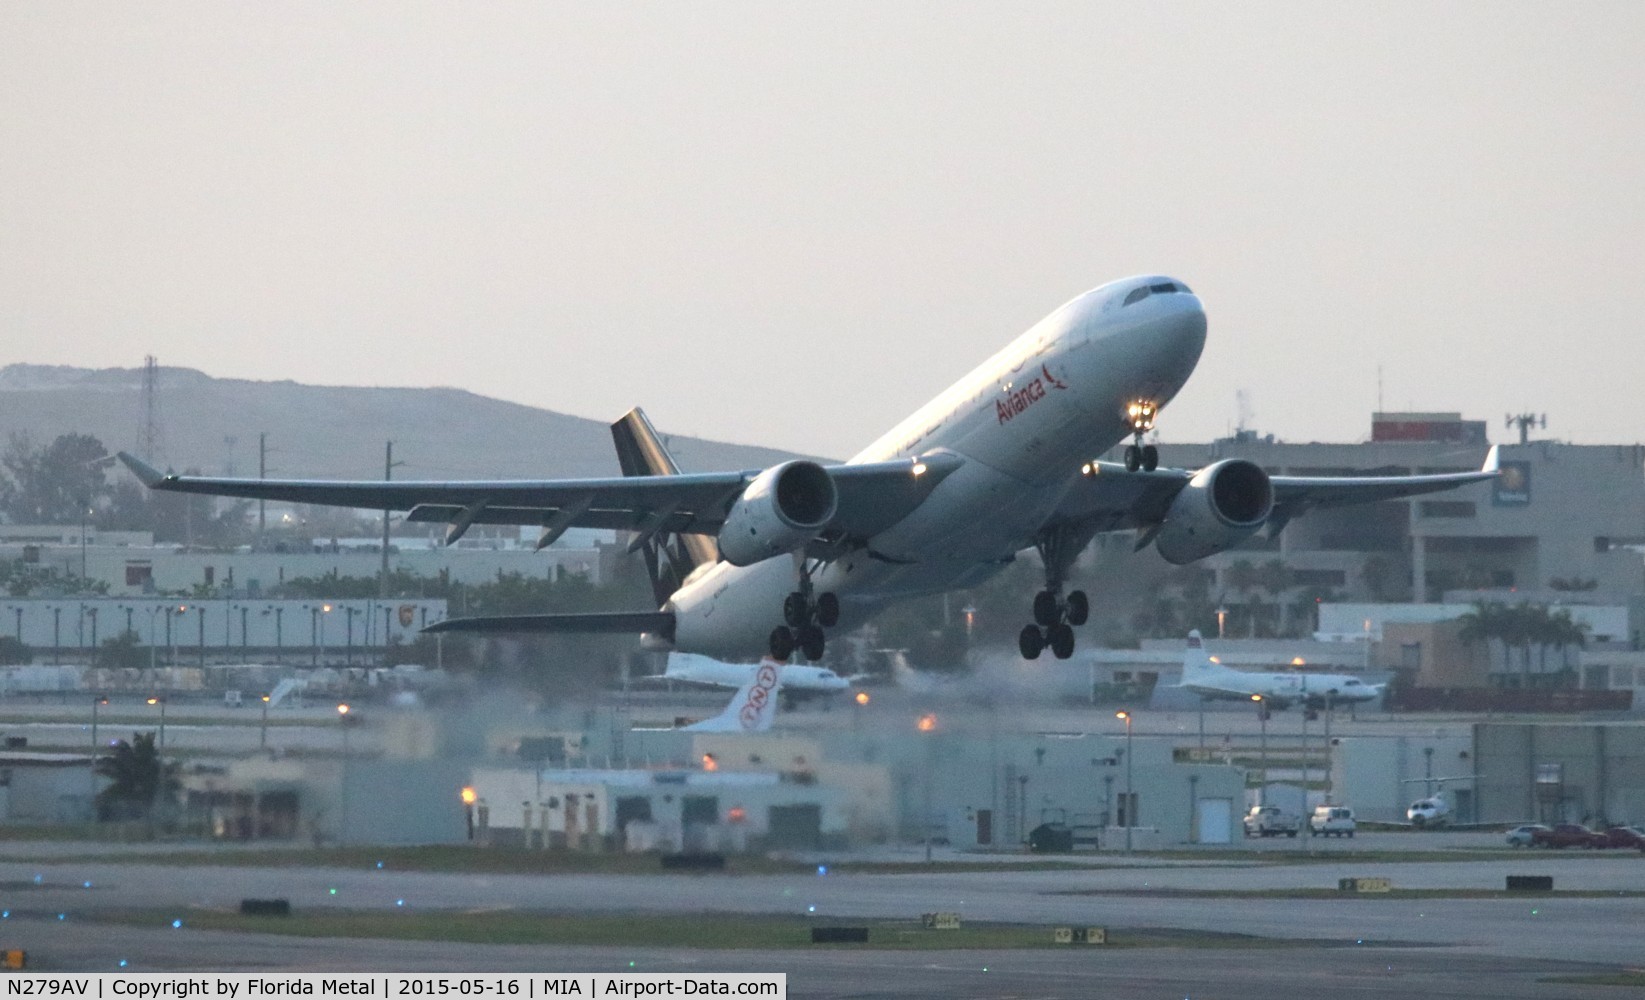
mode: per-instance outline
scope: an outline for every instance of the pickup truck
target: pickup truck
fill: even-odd
[[[1278,806],[1264,805],[1253,807],[1244,819],[1244,830],[1247,837],[1257,836],[1264,837],[1283,835],[1295,838],[1302,828],[1302,817],[1282,811]]]

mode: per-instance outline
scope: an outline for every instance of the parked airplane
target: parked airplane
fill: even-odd
[[[669,654],[665,671],[654,679],[723,688],[734,688],[749,682],[764,665],[731,663],[696,654],[674,652]],[[784,693],[788,698],[833,694],[847,690],[851,686],[847,680],[828,668],[799,664],[786,664],[780,671]]]
[[[1223,665],[1205,651],[1200,633],[1195,629],[1189,633],[1185,650],[1182,680],[1178,686],[1210,699],[1241,700],[1262,700],[1270,709],[1283,710],[1293,704],[1302,703],[1306,708],[1315,709],[1337,704],[1367,702],[1381,697],[1385,685],[1367,684],[1354,675],[1310,672],[1252,672],[1237,670]]]
[[[540,525],[542,548],[573,526],[626,530],[652,576],[655,611],[448,619],[429,630],[481,632],[593,631],[642,633],[647,646],[735,658],[765,652],[785,660],[797,649],[811,662],[822,657],[826,628],[855,627],[898,600],[976,586],[1031,547],[1041,558],[1044,582],[1018,640],[1022,656],[1035,659],[1046,647],[1065,660],[1090,610],[1085,593],[1063,587],[1072,562],[1097,533],[1131,530],[1169,562],[1182,565],[1234,546],[1263,529],[1271,535],[1310,509],[1374,501],[1454,488],[1498,475],[1494,447],[1479,471],[1399,477],[1273,477],[1249,459],[1225,458],[1198,470],[1158,469],[1158,452],[1143,438],[1194,370],[1206,340],[1206,318],[1200,300],[1179,280],[1153,275],[1109,283],[1069,301],[843,465],[790,460],[759,471],[682,474],[639,409],[613,424],[622,478],[573,480],[415,482],[231,479],[167,475],[122,452],[121,459],[152,489],[408,512],[408,521],[448,523],[448,543],[476,524]],[[1129,438],[1123,465],[1096,458]]]
[[[782,666],[767,657],[754,670],[754,675],[747,680],[720,714],[681,728],[690,731],[717,732],[763,732],[769,730],[777,710],[778,701],[784,683]]]

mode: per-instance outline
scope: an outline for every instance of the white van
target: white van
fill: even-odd
[[[1325,836],[1330,835],[1354,837],[1356,825],[1352,808],[1339,806],[1323,805],[1315,808],[1309,820],[1309,829],[1312,836]]]

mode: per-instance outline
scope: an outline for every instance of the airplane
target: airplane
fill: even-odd
[[[1401,784],[1412,784],[1421,783],[1425,785],[1425,793],[1423,797],[1413,802],[1406,811],[1406,817],[1410,826],[1417,828],[1434,828],[1451,825],[1452,807],[1443,787],[1446,782],[1471,781],[1479,779],[1479,774],[1405,779]],[[1439,786],[1438,792],[1432,791],[1435,785]]]
[[[768,658],[756,666],[753,675],[741,687],[724,710],[716,716],[682,727],[683,731],[718,732],[764,732],[770,729],[777,710],[778,700],[784,686],[783,673],[780,664]]]
[[[764,665],[730,663],[695,654],[674,652],[669,654],[664,673],[640,680],[662,680],[724,688],[734,688],[747,683]],[[847,690],[851,686],[847,680],[828,668],[799,664],[786,664],[781,671],[784,695],[789,698],[833,694]]]
[[[1200,631],[1192,630],[1188,635],[1181,682],[1177,686],[1209,699],[1238,700],[1261,700],[1269,709],[1282,710],[1297,702],[1312,710],[1334,705],[1373,701],[1381,697],[1385,686],[1367,684],[1354,675],[1311,672],[1292,672],[1270,673],[1241,671],[1225,666],[1205,652]]]
[[[1412,826],[1433,828],[1446,825],[1452,812],[1448,799],[1440,792],[1415,801],[1406,811],[1407,819]]]
[[[761,470],[683,474],[641,410],[634,409],[612,425],[621,478],[478,481],[351,481],[212,478],[162,473],[125,452],[119,456],[147,487],[158,490],[406,512],[409,522],[446,523],[449,544],[475,524],[540,525],[539,549],[576,525],[629,532],[628,550],[642,554],[653,586],[653,611],[456,618],[428,626],[435,633],[599,632],[639,634],[643,646],[733,659],[766,653],[781,661],[798,651],[811,663],[823,657],[827,630],[856,628],[899,600],[974,587],[1031,549],[1037,553],[1045,580],[1018,639],[1021,656],[1069,658],[1091,607],[1084,591],[1064,589],[1073,561],[1099,532],[1137,531],[1136,549],[1151,545],[1167,562],[1183,565],[1240,544],[1262,530],[1272,536],[1306,511],[1452,489],[1498,476],[1496,447],[1478,471],[1408,476],[1323,477],[1271,475],[1251,460],[1227,457],[1196,470],[1160,468],[1157,448],[1143,439],[1195,369],[1207,337],[1206,311],[1187,285],[1168,276],[1142,276],[1104,284],[1067,302],[843,464],[791,459]],[[1127,439],[1123,464],[1097,458]]]

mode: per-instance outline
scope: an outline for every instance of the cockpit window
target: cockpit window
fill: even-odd
[[[1166,281],[1139,287],[1128,293],[1122,303],[1122,308],[1143,300],[1152,294],[1156,295],[1173,294],[1179,293],[1192,294],[1190,289],[1185,285],[1179,282]]]

